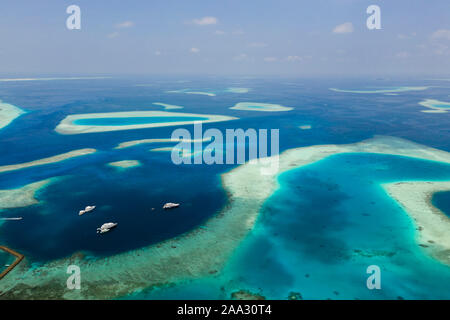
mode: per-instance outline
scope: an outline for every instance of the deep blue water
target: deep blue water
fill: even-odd
[[[441,210],[445,214],[450,217],[450,192],[438,192],[433,196],[432,201],[433,205],[434,205]]]
[[[204,129],[216,128],[224,132],[228,128],[280,129],[280,151],[296,147],[320,144],[357,142],[375,135],[393,135],[450,152],[450,117],[446,114],[422,113],[423,107],[417,104],[424,99],[448,100],[448,83],[418,79],[373,80],[357,79],[160,78],[130,77],[98,80],[86,80],[0,83],[0,99],[30,111],[0,131],[0,165],[26,162],[82,148],[97,148],[98,153],[53,164],[0,174],[0,189],[13,188],[55,176],[65,177],[38,193],[42,204],[20,209],[4,210],[0,214],[6,217],[24,216],[23,221],[7,221],[0,225],[0,244],[8,245],[25,254],[33,262],[43,262],[85,250],[99,256],[105,256],[158,242],[200,226],[226,204],[226,195],[221,186],[220,175],[235,166],[229,165],[173,165],[169,153],[155,153],[147,150],[173,145],[160,143],[117,150],[112,148],[125,141],[154,138],[169,138],[176,126],[136,130],[75,135],[59,135],[53,130],[63,118],[72,114],[133,111],[164,110],[151,103],[160,102],[186,107],[179,112],[188,113],[230,115],[241,119],[202,125]],[[414,228],[406,214],[377,187],[378,182],[400,179],[449,179],[447,165],[398,157],[353,154],[336,156],[299,170],[293,170],[280,177],[282,188],[268,200],[252,235],[245,240],[224,273],[217,278],[203,279],[144,296],[148,298],[169,297],[203,297],[206,291],[214,297],[229,297],[229,291],[239,288],[258,290],[269,297],[284,298],[289,290],[303,291],[305,298],[374,297],[447,297],[442,287],[448,277],[448,268],[433,261],[420,251],[414,241]],[[388,270],[386,286],[392,293],[367,292],[361,282],[366,276],[361,270],[373,258]],[[403,92],[395,96],[380,94],[358,94],[334,92],[327,88],[361,89],[365,87],[418,86],[432,85],[428,90]],[[287,112],[259,112],[228,109],[237,102],[277,103],[295,109]],[[143,166],[124,170],[108,167],[107,163],[121,160],[139,160]],[[119,228],[101,237],[94,232],[98,226],[109,221],[119,222]],[[195,91],[215,91],[216,97],[165,92],[186,88]],[[179,209],[165,212],[160,207],[167,201],[183,203]],[[79,217],[77,211],[90,204],[97,205],[97,210]],[[246,87],[251,89],[249,93],[228,93],[223,90],[230,87]],[[445,211],[445,203],[436,196],[437,206]],[[299,130],[298,125],[311,124],[312,130]],[[363,256],[353,250],[366,250],[372,257]],[[326,291],[333,287],[340,295]],[[192,132],[192,125],[181,126]],[[420,273],[425,275],[418,280],[414,276]]]
[[[201,117],[122,117],[120,118],[94,118],[78,119],[72,122],[77,125],[98,126],[117,126],[134,125],[154,123],[174,122],[189,121],[195,121],[206,120],[209,118]]]

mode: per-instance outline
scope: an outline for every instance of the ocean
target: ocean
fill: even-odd
[[[378,135],[395,136],[450,152],[450,114],[423,113],[419,101],[427,99],[448,101],[449,82],[423,79],[317,79],[229,77],[153,77],[125,76],[101,79],[1,82],[0,99],[27,111],[0,131],[0,166],[28,162],[83,148],[95,148],[96,153],[49,164],[0,173],[0,190],[18,188],[37,181],[59,177],[36,193],[39,203],[25,207],[0,210],[0,217],[23,217],[22,221],[0,221],[0,243],[22,253],[33,266],[43,266],[55,260],[68,258],[80,251],[94,260],[157,244],[202,227],[228,204],[227,194],[222,186],[221,176],[238,165],[173,164],[169,152],[150,152],[151,149],[170,147],[174,143],[158,142],[121,149],[114,149],[120,143],[133,140],[170,138],[174,129],[182,127],[193,132],[193,125],[174,126],[80,134],[59,134],[53,129],[69,114],[142,111],[166,111],[157,102],[184,107],[170,112],[223,115],[240,118],[235,120],[203,124],[203,130],[214,128],[223,132],[227,129],[280,129],[280,151],[305,146],[354,143]],[[301,168],[294,168],[278,176],[280,188],[266,200],[254,227],[241,243],[222,270],[207,277],[181,280],[169,286],[142,288],[116,298],[131,299],[228,299],[234,291],[245,290],[274,299],[286,299],[293,291],[308,299],[449,299],[450,267],[426,255],[416,243],[415,228],[408,214],[381,189],[381,182],[450,180],[450,164],[396,156],[352,153],[335,155]],[[270,103],[293,108],[284,112],[269,112],[229,109],[240,102]],[[142,124],[150,119],[78,119],[76,124],[104,126]],[[366,267],[378,264],[382,271],[382,290],[368,290]],[[425,86],[425,90],[373,93],[337,92],[328,88],[354,91]],[[450,216],[449,191],[434,195],[433,204]],[[119,170],[106,164],[122,160],[138,160],[142,166]],[[118,228],[99,236],[95,229],[105,222],[119,222]],[[161,208],[165,202],[182,203],[179,209],[165,211]],[[98,206],[94,212],[79,216],[77,212],[87,205]],[[0,254],[0,266],[7,260]],[[249,88],[248,92],[229,88]],[[299,128],[306,125],[311,126],[307,131]],[[186,92],[201,92],[210,94],[190,94]],[[163,122],[162,116],[153,122]]]

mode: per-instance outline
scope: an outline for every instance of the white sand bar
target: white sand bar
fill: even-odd
[[[163,138],[145,139],[129,141],[120,143],[119,145],[114,148],[117,149],[121,149],[135,146],[143,144],[162,143],[169,143],[188,142],[194,143],[197,142],[208,142],[212,140],[212,139],[213,138],[209,137],[208,138],[198,139],[177,139]]]
[[[420,102],[418,103],[421,105],[427,108],[432,109],[430,110],[424,110],[421,112],[430,113],[445,113],[449,111],[450,109],[450,102],[446,102],[432,99],[427,99]]]
[[[282,106],[277,104],[262,103],[252,102],[241,102],[234,105],[236,106],[229,108],[235,110],[251,111],[270,112],[274,112],[289,111],[293,109],[294,108]]]
[[[427,182],[421,181],[403,182],[384,184],[383,186],[387,193],[398,202],[413,220],[417,227],[417,241],[426,252],[443,263],[450,265],[450,218],[432,204],[431,200],[434,193],[442,191],[450,191],[450,181],[431,181]]]
[[[76,157],[82,156],[94,153],[98,150],[92,149],[87,148],[83,149],[76,150],[50,157],[32,161],[24,163],[8,165],[0,166],[0,173],[18,170],[31,167],[55,163]]]
[[[137,160],[121,160],[123,161],[112,162],[108,163],[109,166],[116,167],[122,169],[126,169],[141,166],[141,163]]]
[[[376,88],[368,90],[352,90],[333,88],[328,88],[331,90],[336,92],[353,93],[369,94],[386,93],[404,92],[411,91],[422,91],[427,89],[430,87],[424,86],[403,86],[403,87],[381,88]]]
[[[237,119],[237,118],[228,116],[218,115],[197,114],[159,111],[133,111],[131,112],[122,112],[100,113],[70,115],[61,121],[55,129],[55,131],[61,134],[78,134],[104,132],[150,128],[157,127],[174,126],[194,124],[196,122],[206,123],[226,121]],[[152,122],[140,124],[135,124],[129,125],[125,124],[121,125],[84,125],[74,124],[75,121],[83,119],[100,119],[123,118],[140,118],[142,117],[167,117],[168,122]],[[186,121],[169,121],[173,117],[186,117]],[[207,118],[204,120],[190,120],[189,118]]]
[[[248,88],[235,87],[232,87],[228,88],[224,91],[231,93],[247,93],[251,90]]]
[[[8,125],[15,119],[26,112],[23,110],[13,105],[6,103],[5,103],[0,100],[0,130]]]

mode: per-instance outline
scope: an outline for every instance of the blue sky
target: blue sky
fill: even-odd
[[[392,0],[388,1],[372,0],[238,0],[128,0],[81,0],[75,1],[53,0],[30,1],[22,0],[2,0],[0,4],[0,72],[4,74],[54,74],[164,74],[285,75],[303,76],[320,75],[366,75],[450,74],[450,0]],[[368,30],[366,26],[366,8],[373,3],[381,7],[381,30]],[[74,3],[81,8],[81,30],[67,30],[66,25],[66,8]]]

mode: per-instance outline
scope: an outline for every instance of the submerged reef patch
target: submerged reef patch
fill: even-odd
[[[247,290],[238,290],[240,291],[232,292],[231,295],[231,299],[234,300],[263,300],[267,299],[265,297],[261,295],[256,293],[252,293],[251,291]]]
[[[85,148],[87,149],[82,149],[76,150],[50,157],[19,164],[6,165],[0,166],[0,173],[13,171],[31,167],[55,163],[70,159],[76,157],[87,155],[97,152],[96,149]]]
[[[19,188],[3,190],[0,190],[0,210],[5,209],[17,208],[30,206],[38,203],[39,202],[36,198],[36,193],[40,190],[48,185],[53,182],[59,178],[53,178],[49,179],[31,183]]]
[[[173,105],[164,103],[156,102],[152,103],[155,105],[165,107],[163,108],[167,110],[174,109],[181,109],[185,107]]]

